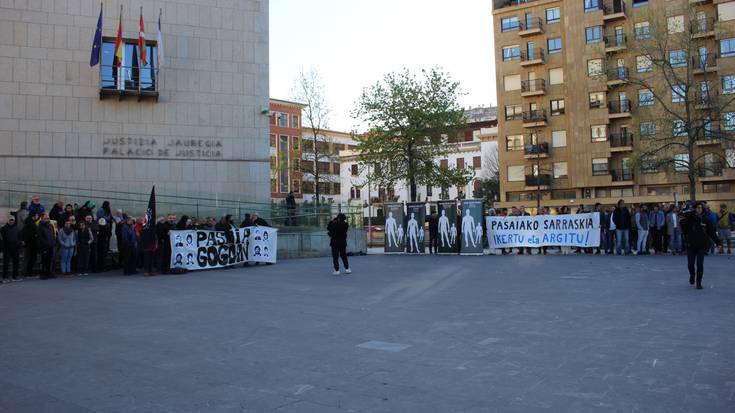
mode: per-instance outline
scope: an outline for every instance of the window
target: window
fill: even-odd
[[[358,166],[357,164],[352,164],[350,167],[351,171],[351,175],[354,176],[358,176],[359,173]]]
[[[735,112],[726,112],[724,113],[723,114],[724,126],[724,130],[727,131],[735,131]]]
[[[654,98],[653,94],[650,90],[646,89],[643,89],[638,91],[638,105],[641,106],[652,106],[654,103]]]
[[[650,25],[648,21],[643,22],[635,23],[634,28],[634,35],[637,40],[641,40],[650,39],[651,35],[650,30]]]
[[[507,121],[514,120],[518,120],[522,119],[522,109],[523,109],[521,105],[509,105],[505,107],[505,120]]]
[[[300,120],[298,115],[292,115],[292,127],[297,129],[300,128],[300,124],[299,120]]]
[[[684,32],[684,15],[679,15],[675,16],[668,17],[667,23],[668,33],[671,34]]]
[[[565,106],[564,101],[563,99],[559,99],[557,100],[551,100],[551,116],[555,116],[564,114],[565,112]]]
[[[515,151],[524,149],[524,140],[523,135],[508,135],[506,138],[506,151]]]
[[[728,168],[735,168],[735,149],[728,148],[725,152],[725,156]]]
[[[576,197],[576,191],[572,190],[552,190],[551,194],[551,198],[556,200],[557,199],[575,199]]]
[[[430,197],[433,196],[433,189],[432,185],[427,185],[426,188],[426,195]]]
[[[642,159],[641,160],[641,164],[640,168],[642,173],[654,173],[658,172],[658,166],[657,162],[653,159],[649,158],[644,158]]]
[[[725,94],[730,94],[735,93],[735,75],[727,75],[722,77],[722,93]]]
[[[288,185],[289,187],[289,180],[288,155],[289,137],[281,135],[279,138],[279,153],[280,151],[279,159],[279,192],[284,193],[289,192]],[[287,120],[288,123],[288,117]]]
[[[552,131],[552,147],[566,147],[566,132],[565,130],[562,130],[558,131]]]
[[[556,179],[567,178],[568,174],[567,167],[567,162],[561,162],[557,163],[553,163],[553,175],[554,179]]]
[[[589,94],[589,107],[592,108],[602,108],[606,105],[604,103],[605,101],[605,97],[606,93],[604,92],[592,92],[590,93]]]
[[[276,144],[276,136],[272,134],[270,136],[270,147],[275,148]]]
[[[277,118],[279,128],[280,127],[288,127],[289,125],[289,119],[288,114],[284,113],[278,113]]]
[[[158,66],[156,45],[147,43],[145,47],[148,62],[141,66],[138,56],[137,40],[133,43],[124,43],[122,60],[120,70],[116,69],[117,60],[114,55],[115,47],[115,40],[110,41],[103,41],[100,66],[100,85],[101,89],[134,91],[147,92],[153,92],[157,91]]]
[[[587,71],[589,77],[599,76],[603,74],[603,59],[592,59],[587,61]]]
[[[591,128],[591,138],[592,142],[603,142],[607,140],[607,136],[606,129],[607,125],[592,125]]]
[[[676,67],[674,68],[682,67],[687,67],[686,52],[683,50],[674,50],[669,53],[669,59],[671,67]]]
[[[685,122],[682,120],[674,120],[672,124],[672,136],[676,137],[680,137],[687,136],[687,130]]]
[[[300,182],[297,180],[293,180],[291,190],[296,193],[300,193]]]
[[[481,169],[482,165],[481,158],[480,156],[476,156],[474,157],[473,158],[473,167],[476,171],[477,170]]]
[[[548,51],[549,54],[558,53],[562,51],[562,42],[560,37],[556,37],[558,38],[553,38],[547,39],[547,43]]]
[[[735,38],[727,38],[719,40],[720,57],[728,57],[735,56]]]
[[[730,192],[730,184],[724,183],[726,184],[721,184],[715,183],[709,184],[703,183],[703,188],[702,192],[705,193],[723,193]]]
[[[642,56],[636,56],[636,69],[638,73],[647,72],[651,72],[652,70],[652,62],[650,56],[644,55],[640,55]]]
[[[549,85],[563,84],[564,82],[564,75],[563,68],[554,68],[549,70]]]
[[[465,167],[465,162],[464,158],[457,158],[456,161],[456,168],[459,170],[463,170]]]
[[[648,0],[633,0],[633,7],[640,7],[644,6],[648,4]]]
[[[654,122],[641,122],[639,126],[639,130],[641,138],[650,138],[656,135],[656,126]]]
[[[604,175],[609,174],[609,166],[607,158],[592,158],[592,175]]]
[[[518,17],[516,16],[511,16],[513,17],[503,18],[501,20],[501,32],[506,32],[514,30],[516,30],[519,28],[519,24]]]
[[[508,181],[510,182],[525,181],[525,169],[524,165],[516,165],[514,166],[508,166],[507,170],[508,174]]]
[[[674,168],[676,172],[687,172],[689,165],[689,156],[686,152],[682,154],[674,154]]]
[[[300,141],[299,137],[292,137],[292,149],[294,152],[298,152],[299,150],[300,144],[299,140]]]
[[[547,24],[559,22],[560,20],[560,8],[558,7],[553,7],[555,8],[546,9],[546,20]]]
[[[673,85],[672,88],[672,103],[681,103],[685,101],[686,94],[685,85]]]
[[[597,43],[601,41],[602,32],[602,28],[599,26],[595,26],[593,27],[587,27],[585,30],[586,40],[586,44]]]
[[[520,90],[521,88],[521,78],[519,74],[517,75],[512,75],[504,76],[504,83],[505,91],[509,91]]]
[[[601,6],[600,1],[602,0],[584,0],[584,11],[586,12],[590,12],[595,11],[601,9]]]
[[[507,46],[502,48],[502,55],[503,61],[518,60],[520,59],[520,47],[517,45],[513,45],[511,46]]]

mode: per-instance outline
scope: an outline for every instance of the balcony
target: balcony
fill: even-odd
[[[716,106],[717,102],[717,92],[712,90],[707,91],[697,91],[695,98],[695,109],[710,109]]]
[[[608,102],[608,119],[625,118],[631,118],[631,104],[630,100],[626,99],[620,100],[614,100]]]
[[[522,81],[521,88],[521,97],[527,97],[543,95],[546,93],[546,87],[544,79],[536,79],[530,80]]]
[[[701,166],[701,177],[721,177],[723,174],[724,167],[723,163],[719,162],[704,162]]]
[[[698,146],[719,145],[721,142],[720,138],[721,134],[720,125],[710,122],[706,124],[700,129],[702,136],[698,136],[695,144]]]
[[[710,17],[705,18],[695,19],[690,21],[690,32],[693,38],[701,38],[710,37],[715,35],[715,19]]]
[[[545,64],[545,56],[543,47],[530,53],[526,52],[521,52],[520,65],[523,67],[533,66],[536,65]]]
[[[518,35],[524,37],[538,34],[542,34],[544,32],[543,27],[543,22],[541,18],[532,18],[527,21],[520,23]]]
[[[613,0],[613,1],[603,4],[603,21],[607,22],[626,18],[626,10],[625,3],[621,0]]]
[[[629,76],[629,72],[627,68],[622,66],[620,67],[616,67],[611,69],[607,71],[607,87],[613,87],[618,85],[627,84]]]
[[[526,190],[544,189],[549,189],[551,182],[551,174],[541,174],[537,175],[525,175],[525,184]]]
[[[607,53],[613,53],[619,51],[625,50],[627,47],[626,39],[627,41],[626,35],[622,33],[604,37],[605,51]]]
[[[634,179],[634,173],[629,169],[620,169],[618,170],[611,170],[610,173],[613,183],[620,183],[631,184]]]
[[[543,127],[547,127],[547,116],[545,110],[541,109],[542,110],[535,110],[523,112],[523,127],[528,128]]]
[[[541,158],[541,159],[549,157],[549,147],[548,143],[544,142],[539,144],[528,144],[524,145],[524,159],[537,159]]]
[[[609,137],[611,152],[618,152],[633,151],[633,134],[629,133],[612,133]]]
[[[714,53],[709,53],[705,55],[694,55],[692,58],[692,66],[694,74],[703,74],[710,73],[718,71],[717,60],[717,55]]]

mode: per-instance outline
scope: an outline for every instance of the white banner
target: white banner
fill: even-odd
[[[275,263],[277,256],[277,229],[268,227],[250,227],[246,228],[233,229],[230,233],[223,231],[196,230],[170,231],[171,249],[171,268],[184,268],[188,270],[196,270],[218,268],[249,262],[266,262]]]
[[[596,247],[600,245],[600,225],[598,213],[586,213],[584,214],[562,215],[522,216],[503,217],[491,216],[486,217],[487,234],[490,248],[534,247],[551,246]]]
[[[250,262],[254,262],[275,263],[277,256],[277,229],[269,227],[256,226],[258,227],[250,227],[250,232],[248,248],[248,256]]]

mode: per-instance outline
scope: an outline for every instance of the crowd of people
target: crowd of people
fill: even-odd
[[[158,217],[152,231],[144,231],[144,216],[133,217],[118,209],[113,212],[110,201],[104,201],[98,209],[91,199],[83,204],[66,204],[63,199],[58,199],[51,209],[47,210],[39,196],[32,196],[30,203],[23,201],[18,209],[12,212],[0,230],[0,250],[3,264],[2,283],[17,281],[37,276],[41,279],[86,275],[120,268],[126,276],[136,274],[140,268],[146,277],[158,272],[164,274],[172,272],[171,261],[170,231],[197,229],[224,231],[237,227],[231,215],[226,215],[217,220],[211,216],[200,220],[195,217],[170,215]],[[253,211],[240,223],[240,227],[268,226],[267,222]],[[21,253],[23,260],[22,268],[20,264]],[[117,245],[116,251],[110,245]]]

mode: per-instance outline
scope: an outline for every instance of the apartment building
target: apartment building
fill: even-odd
[[[501,206],[524,205],[535,206],[539,194],[543,205],[555,207],[572,204],[613,203],[621,197],[631,202],[662,202],[687,198],[689,193],[687,174],[681,167],[661,168],[634,162],[642,141],[657,133],[645,119],[653,113],[649,107],[656,104],[651,93],[628,81],[632,73],[651,70],[651,62],[631,50],[631,42],[651,37],[650,20],[658,17],[668,20],[669,30],[686,31],[697,44],[697,56],[686,56],[672,49],[670,59],[681,59],[683,65],[696,64],[703,70],[693,70],[693,76],[700,76],[707,89],[720,94],[735,93],[735,2],[703,0],[540,0],[536,1],[494,0],[496,67],[498,91],[501,194]],[[698,199],[713,200],[735,200],[735,154],[732,146],[722,139],[703,139],[697,142],[697,153],[708,154],[701,159],[709,172],[697,178]],[[735,129],[735,113],[713,114],[713,128]]]
[[[276,199],[285,198],[291,190],[297,198],[303,198],[302,185],[301,159],[302,149],[301,144],[302,136],[301,121],[302,109],[306,106],[300,103],[276,99],[270,99],[269,105],[270,115],[270,176],[271,198]]]
[[[347,150],[356,150],[358,144],[350,133],[330,130],[323,130],[316,138],[316,143],[310,129],[304,128],[304,138],[305,151],[302,155],[304,200],[313,201],[316,194],[315,190],[318,184],[319,196],[323,202],[344,202],[348,199],[342,196],[342,185],[340,177],[340,152]],[[316,151],[314,150],[312,145],[316,145]],[[318,174],[314,172],[318,170]]]

